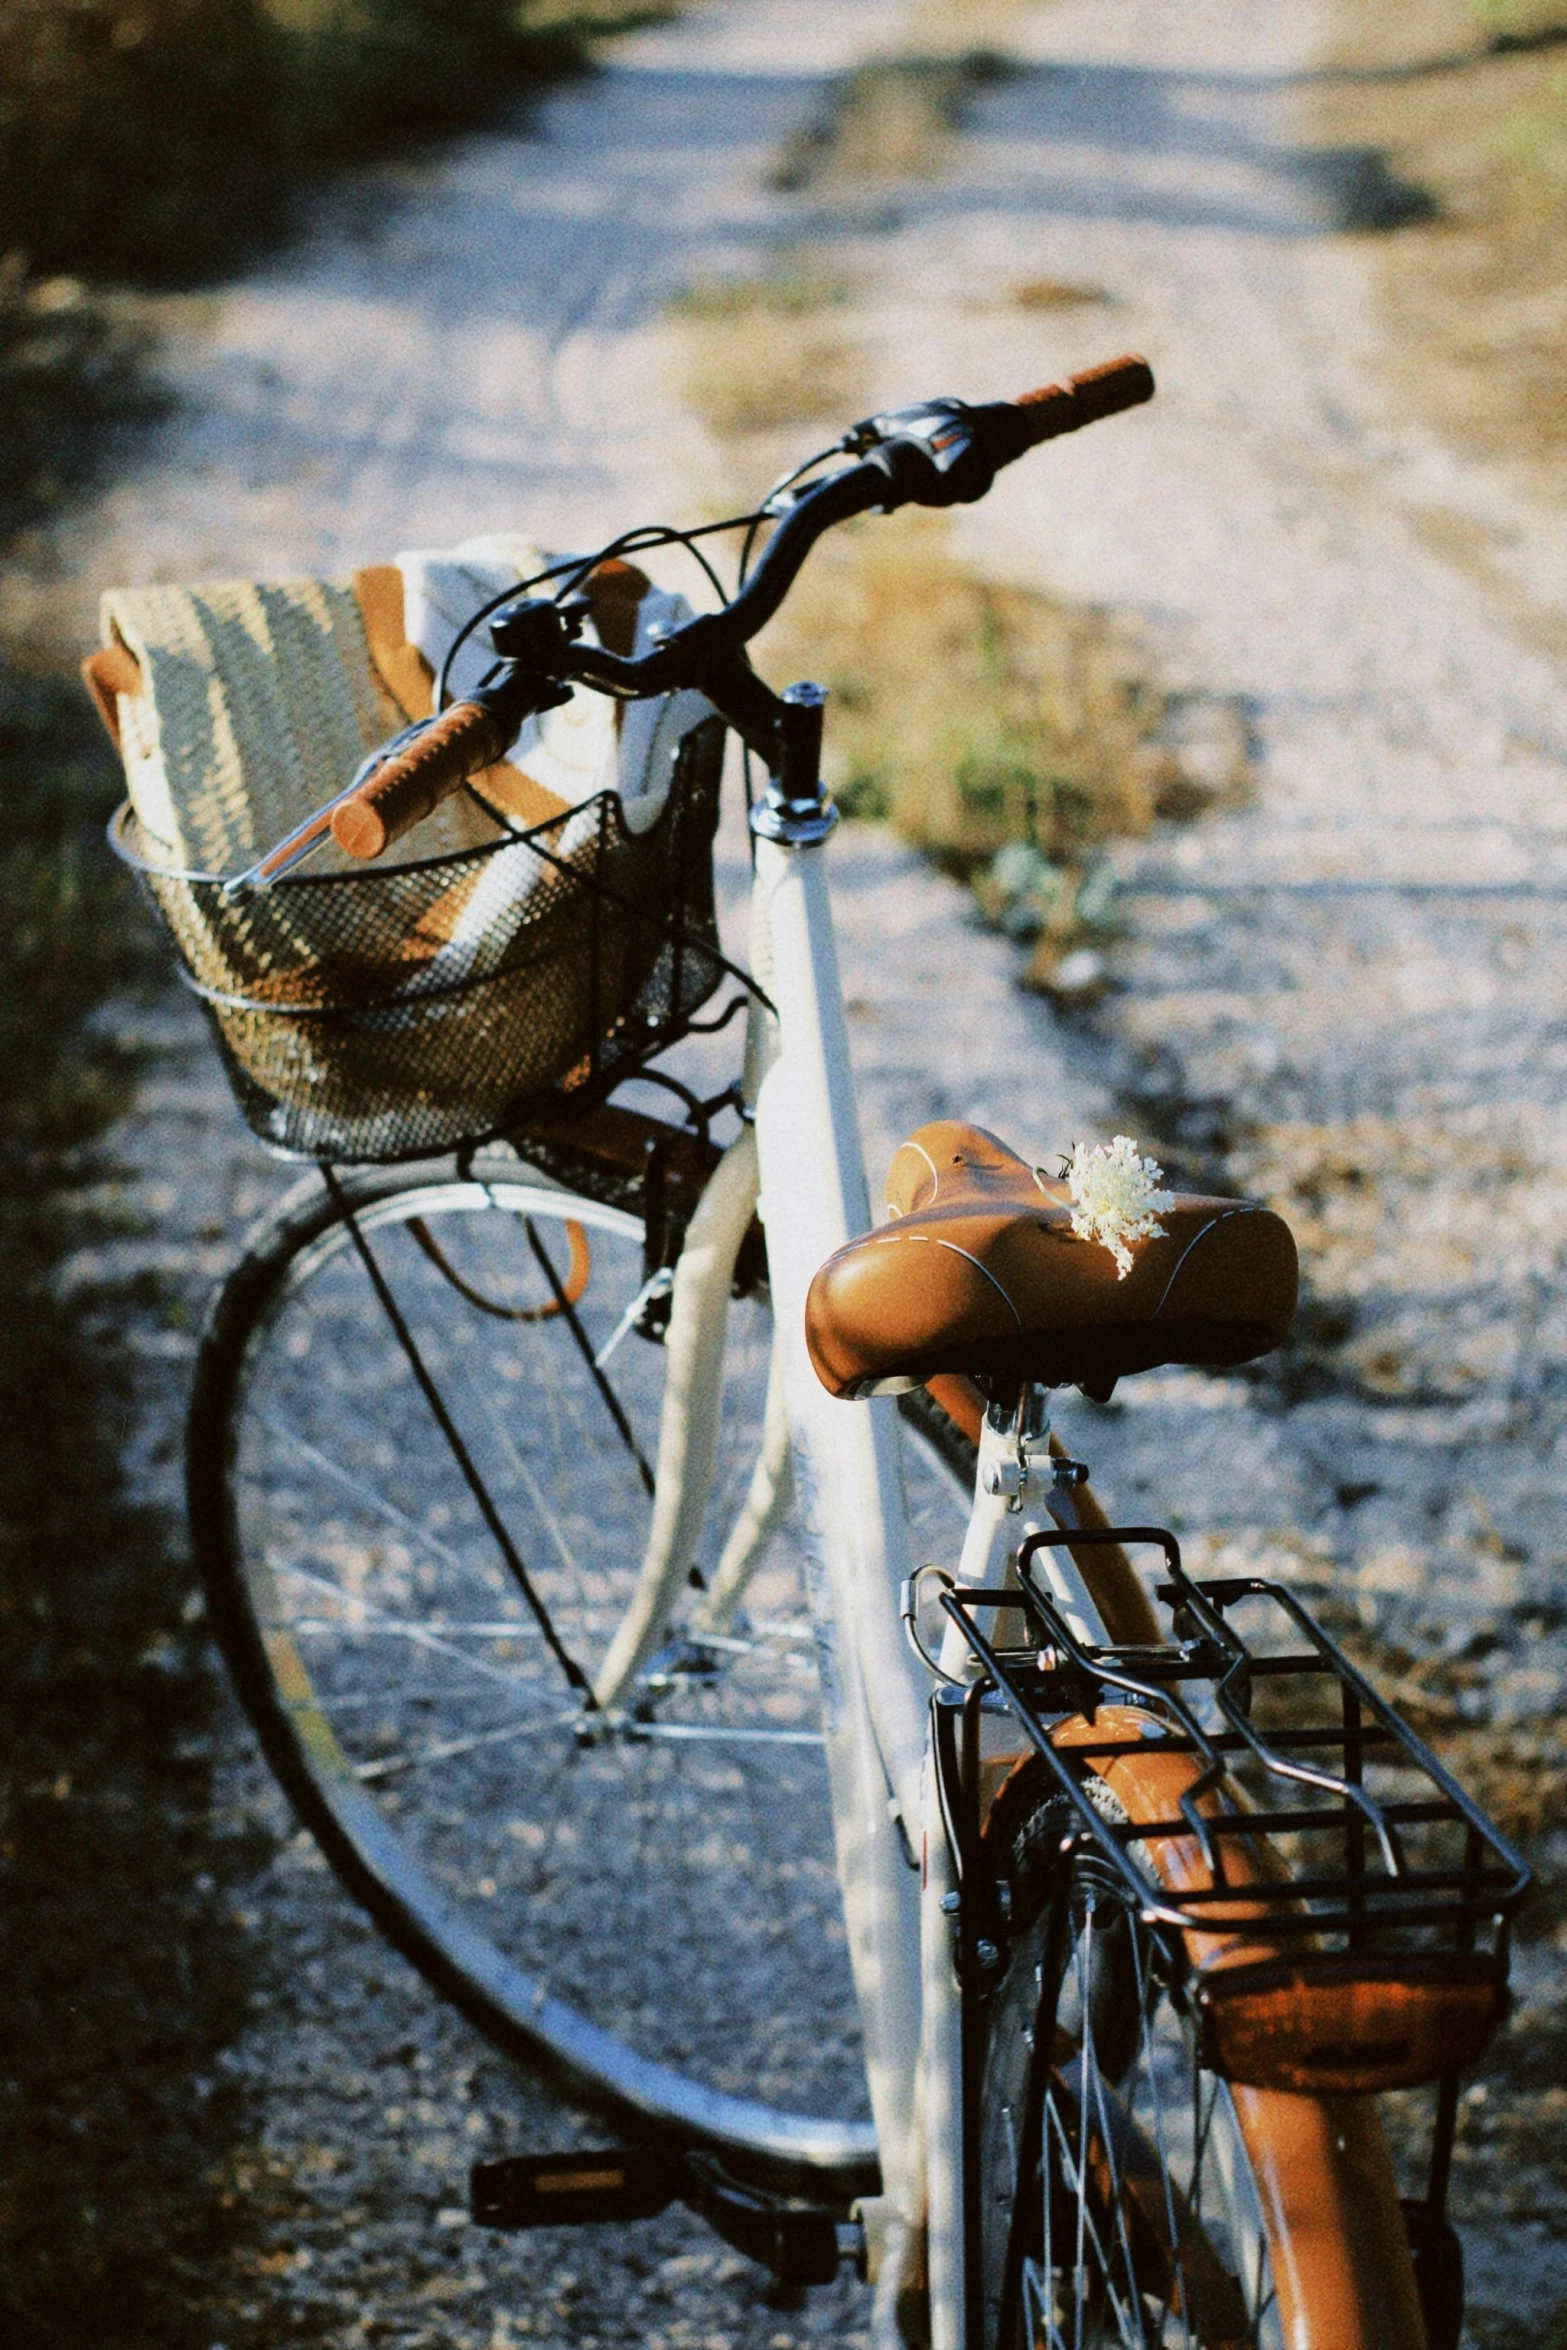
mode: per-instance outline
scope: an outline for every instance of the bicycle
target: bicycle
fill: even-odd
[[[190,1417],[190,1513],[214,1626],[267,1756],[335,1867],[397,1945],[498,2044],[551,2069],[641,2133],[629,2147],[480,2166],[474,2213],[492,2225],[636,2218],[682,2194],[786,2281],[820,2281],[851,2255],[875,2283],[874,2338],[961,2350],[1110,2343],[1433,2350],[1458,2340],[1462,2267],[1445,2207],[1459,2073],[1481,2053],[1505,2002],[1508,1924],[1529,1886],[1526,1865],[1283,1585],[1193,1580],[1166,1530],[1113,1527],[1048,1425],[1054,1387],[1095,1394],[1159,1362],[1242,1363],[1281,1341],[1294,1311],[1294,1245],[1279,1219],[1251,1203],[1142,1192],[1118,1223],[975,1127],[922,1128],[893,1162],[887,1223],[871,1226],[831,934],[820,688],[769,689],[744,658],[823,532],[855,514],[974,500],[1025,450],[1151,396],[1147,366],[1128,358],[1016,403],[929,402],[867,419],[742,520],[773,533],[734,598],[638,651],[610,650],[583,589],[636,535],[485,608],[496,662],[480,683],[376,754],[350,787],[224,890],[252,904],[330,836],[370,861],[493,765],[528,717],[584,686],[628,699],[697,691],[760,763],[743,1075],[667,1124],[609,1101],[729,971],[696,899],[635,965],[705,975],[627,1048],[574,1066],[575,1092],[432,1163],[319,1167],[252,1235],[205,1332]],[[1436,2088],[1426,2192],[1401,2205],[1374,2093]],[[676,795],[717,791],[713,725],[681,747]],[[365,1028],[401,1036],[411,995]],[[1127,1553],[1158,1554],[1152,1595]]]

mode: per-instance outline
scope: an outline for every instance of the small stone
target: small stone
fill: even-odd
[[[1031,992],[1041,994],[1063,1008],[1078,1008],[1095,1002],[1104,992],[1108,976],[1103,956],[1094,948],[1078,947],[1061,956],[1058,942],[1046,935],[1022,975],[1020,984]]]

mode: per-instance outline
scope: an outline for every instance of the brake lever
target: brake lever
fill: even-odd
[[[432,723],[428,718],[412,722],[367,755],[343,790],[313,811],[244,872],[225,881],[222,894],[232,902],[257,895],[315,855],[330,840],[332,818],[337,809],[350,799],[378,766],[414,741]]]
[[[543,599],[519,599],[499,612],[491,632],[499,657],[479,683],[459,697],[464,702],[493,707],[511,734],[523,718],[560,706],[571,698],[571,687],[550,673],[550,665],[580,633],[587,599],[572,599],[559,607]],[[223,884],[226,898],[238,900],[261,893],[324,849],[333,834],[333,817],[380,768],[410,747],[438,721],[438,713],[411,723],[367,754],[345,788],[305,818],[246,871]],[[502,648],[500,623],[505,623],[504,643],[541,658],[525,660]]]
[[[845,438],[845,446],[886,473],[897,494],[896,502],[939,507],[976,501],[989,492],[997,467],[978,446],[974,415],[968,404],[955,398],[936,398],[862,419]]]
[[[556,677],[592,612],[591,599],[581,594],[559,599],[524,596],[500,606],[489,622],[491,644],[500,659],[548,677]]]
[[[951,454],[945,454],[954,438],[963,438],[963,421],[968,415],[967,404],[954,398],[945,397],[925,400],[893,410],[878,412],[854,425],[844,437],[842,447],[854,455],[868,455],[892,441],[903,438],[919,439],[930,447],[934,462],[949,464],[953,461]]]
[[[898,461],[883,454],[901,447],[910,449],[942,476],[952,474],[974,448],[969,405],[954,398],[939,398],[876,414],[855,424],[823,455],[870,459],[892,474]],[[819,475],[805,482],[785,484],[763,501],[760,511],[776,521],[790,512],[827,478]],[[988,479],[981,488],[964,486],[960,494],[964,501],[984,494]],[[956,495],[938,502],[956,502]],[[919,502],[937,503],[927,497]]]

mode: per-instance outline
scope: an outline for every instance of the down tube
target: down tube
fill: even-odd
[[[762,1193],[775,1321],[795,1444],[820,1657],[838,1860],[886,2196],[907,2214],[915,2196],[914,2091],[920,2030],[918,1874],[926,1688],[904,1641],[898,1610],[899,1585],[908,1571],[908,1537],[893,1408],[834,1401],[816,1380],[804,1346],[804,1302],[810,1279],[825,1257],[871,1221],[853,1092],[822,849],[757,841],[753,959],[779,1010],[755,1104]]]

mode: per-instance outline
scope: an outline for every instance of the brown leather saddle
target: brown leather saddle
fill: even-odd
[[[1238,1199],[1182,1194],[1159,1216],[1165,1234],[1136,1243],[1131,1271],[1122,1280],[1108,1248],[1073,1234],[1067,1185],[1044,1177],[986,1130],[957,1121],[940,1121],[921,1128],[896,1154],[888,1178],[889,1223],[846,1244],[818,1270],[807,1297],[806,1336],[814,1368],[831,1393],[853,1398],[910,1386],[940,1373],[962,1372],[989,1385],[1076,1384],[1102,1400],[1123,1375],[1165,1364],[1232,1366],[1266,1353],[1288,1335],[1297,1296],[1297,1257],[1289,1227],[1269,1209]]]

